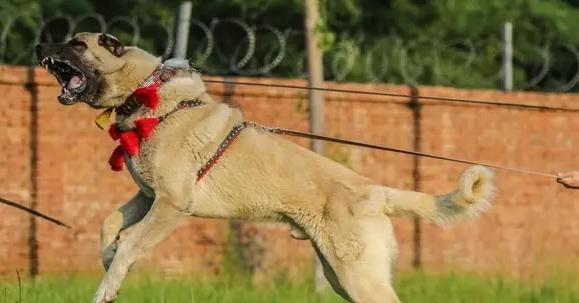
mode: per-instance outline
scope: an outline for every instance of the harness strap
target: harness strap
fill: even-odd
[[[241,122],[241,123],[234,126],[229,133],[221,143],[218,147],[217,150],[202,167],[198,170],[197,174],[197,178],[196,182],[202,181],[200,180],[207,175],[210,170],[218,161],[224,153],[229,146],[233,143],[243,129],[244,129],[249,125],[245,122]]]
[[[159,117],[159,122],[163,121],[168,117],[178,111],[183,109],[201,106],[206,104],[207,103],[199,99],[194,99],[192,100],[188,100],[180,102],[174,109],[167,113]]]

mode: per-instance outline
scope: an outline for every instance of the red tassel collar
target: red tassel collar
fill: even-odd
[[[116,123],[110,126],[109,130],[109,134],[114,141],[119,140],[120,145],[114,150],[109,160],[109,163],[112,170],[117,171],[121,171],[124,166],[124,158],[125,154],[132,157],[138,154],[140,143],[144,140],[148,139],[152,134],[160,119],[156,117],[150,118],[142,118],[135,121],[135,128],[130,130],[122,131]]]
[[[125,154],[131,157],[138,154],[140,143],[148,138],[152,135],[155,128],[160,121],[159,117],[152,117],[150,118],[141,118],[134,121],[135,128],[127,130],[121,130],[117,123],[111,125],[109,129],[109,134],[114,141],[119,140],[120,145],[114,150],[109,160],[111,170],[118,171],[123,170]],[[177,71],[173,69],[157,69],[146,81],[129,96],[123,105],[119,106],[116,110],[118,114],[125,116],[130,116],[144,105],[149,111],[155,111],[160,102],[158,90],[161,85],[169,80]]]
[[[118,115],[129,116],[135,113],[140,108],[144,106],[150,110],[155,110],[158,106],[160,101],[158,93],[159,87],[170,79],[175,75],[177,70],[173,69],[158,69],[144,81],[142,85],[131,94],[124,103],[115,109]]]

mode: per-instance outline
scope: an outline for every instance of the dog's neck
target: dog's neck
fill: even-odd
[[[186,68],[176,68],[169,66],[162,66],[150,75],[127,99],[122,105],[116,108],[117,116],[117,122],[111,125],[109,129],[109,134],[114,141],[119,140],[120,145],[115,149],[109,161],[112,169],[116,171],[122,170],[127,156],[131,157],[138,155],[141,143],[148,139],[153,133],[159,124],[166,120],[170,116],[181,110],[208,105],[214,102],[205,91],[205,87],[199,75],[193,74]],[[178,89],[180,96],[173,95]],[[178,75],[182,76],[172,78]]]
[[[107,100],[105,105],[112,107],[116,107],[125,102],[128,97],[156,70],[161,66],[161,58],[152,57],[147,60],[139,60],[135,62],[129,61],[121,68],[121,72],[117,72],[114,77],[118,77],[120,79],[113,79],[107,83],[109,83],[109,87],[107,95],[101,97],[103,100]]]
[[[126,98],[124,103],[115,108],[116,113],[126,117],[130,116],[139,110],[142,106],[146,106],[152,109],[155,109],[159,102],[158,89],[161,85],[170,80],[177,73],[178,69],[165,69],[161,66],[158,66],[147,78],[143,80],[135,90]],[[141,98],[138,97],[139,91],[148,87],[153,87],[155,91],[150,92],[151,96],[144,96]],[[143,98],[147,99],[154,98],[157,100],[151,100],[156,104],[143,104]]]
[[[133,120],[145,117],[160,117],[179,108],[183,108],[183,101],[187,104],[191,101],[199,101],[200,103],[207,104],[213,103],[211,96],[206,92],[206,88],[199,74],[190,71],[188,67],[176,66],[169,64],[163,64],[141,83],[123,103],[115,108],[116,116],[116,120],[122,129],[127,129],[133,127]]]

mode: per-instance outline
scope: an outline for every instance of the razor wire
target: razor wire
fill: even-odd
[[[413,39],[404,39],[394,34],[383,37],[349,37],[339,36],[334,44],[324,54],[326,80],[339,81],[385,82],[412,85],[433,85],[462,86],[455,80],[469,77],[485,79],[488,87],[496,87],[502,76],[503,72],[499,63],[501,57],[499,40],[485,41],[458,38],[444,41],[430,37],[420,37]],[[252,24],[236,18],[201,20],[193,18],[190,24],[190,37],[187,51],[191,63],[204,72],[219,75],[306,77],[304,29],[281,29],[268,24]],[[126,44],[139,46],[160,57],[169,58],[174,50],[174,20],[139,19],[128,16],[117,16],[107,20],[101,15],[92,13],[78,16],[68,16],[62,15],[45,18],[36,15],[23,13],[19,15],[0,15],[0,64],[30,65],[35,63],[34,45],[41,42],[63,42],[79,31],[108,32],[118,37]],[[579,89],[579,47],[565,42],[543,42],[528,49],[514,48],[514,66],[525,74],[515,82],[515,90],[545,89],[563,92]],[[566,55],[566,62],[562,63],[561,54]],[[482,68],[490,65],[496,68],[488,70]],[[559,66],[558,72],[553,71],[555,65]],[[530,56],[532,62],[530,67],[528,62]],[[496,51],[489,52],[489,46]]]

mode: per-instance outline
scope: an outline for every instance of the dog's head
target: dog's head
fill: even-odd
[[[126,47],[116,38],[110,35],[101,33],[79,33],[65,43],[50,43],[37,45],[36,50],[40,65],[46,68],[58,81],[62,87],[61,94],[57,97],[61,104],[68,105],[84,102],[95,108],[112,108],[121,105],[129,95],[160,65],[160,59],[136,47]]]

